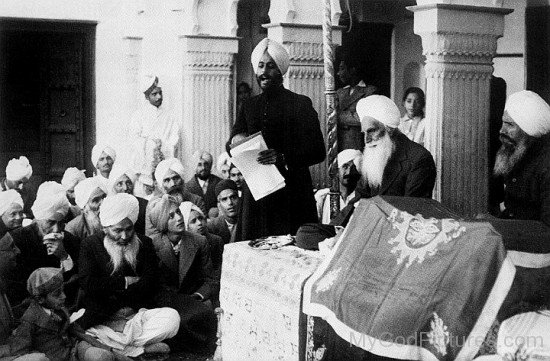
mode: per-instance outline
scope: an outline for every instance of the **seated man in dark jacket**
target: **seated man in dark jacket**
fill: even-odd
[[[192,349],[199,347],[205,347],[213,343],[216,329],[216,319],[211,305],[215,301],[219,288],[219,277],[215,277],[211,257],[211,248],[208,241],[204,236],[186,231],[185,217],[182,213],[176,198],[165,194],[150,210],[150,220],[157,231],[153,237],[154,246],[160,260],[161,280],[160,278],[161,290],[157,297],[157,303],[164,307],[172,307],[178,310],[181,318],[180,330],[174,339],[174,343]],[[190,202],[183,202],[188,208],[197,207]]]
[[[352,211],[355,201],[361,198],[368,198],[380,195],[431,198],[436,176],[436,168],[432,155],[422,146],[410,140],[398,130],[400,115],[399,109],[391,99],[380,95],[372,95],[360,100],[357,105],[357,113],[360,117],[362,130],[365,135],[365,146],[360,167],[361,179],[356,190],[359,195],[344,208],[333,224],[343,224]]]
[[[124,333],[123,337],[112,341],[119,344],[122,338],[126,341],[119,346],[128,351],[125,355],[135,357],[152,347],[164,352],[169,352],[168,345],[160,343],[165,339],[175,336],[179,327],[179,314],[172,308],[154,308],[154,299],[159,279],[158,262],[151,240],[145,236],[137,235],[133,228],[138,216],[139,208],[137,199],[129,194],[121,193],[105,198],[100,208],[100,218],[105,233],[96,234],[85,239],[81,246],[79,275],[84,294],[83,301],[86,312],[78,321],[84,329],[91,327],[87,332],[101,339],[110,338],[112,330]]]

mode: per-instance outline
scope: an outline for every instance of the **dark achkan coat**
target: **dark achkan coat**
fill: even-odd
[[[542,144],[537,145],[528,152],[520,163],[504,180],[505,187],[504,194],[504,200],[505,210],[500,214],[500,218],[528,220],[536,220],[541,221],[550,227],[550,136],[546,136]]]
[[[185,188],[191,193],[195,194],[199,196],[204,200],[206,206],[207,212],[211,208],[217,207],[217,199],[215,195],[215,188],[217,184],[221,181],[221,178],[211,174],[208,179],[208,184],[206,194],[204,193],[202,188],[199,183],[196,176],[194,176],[189,180],[185,184]]]
[[[286,167],[278,165],[279,170],[285,179],[286,187],[255,202],[247,186],[243,188],[242,215],[237,227],[236,241],[256,238],[269,235],[294,234],[302,223],[317,222],[316,206],[313,194],[312,183],[309,167],[324,160],[326,152],[317,114],[309,98],[292,92],[282,86],[268,93],[263,93],[251,98],[244,104],[231,133],[231,137],[240,133],[250,135],[261,131],[268,147],[276,150],[284,155]]]

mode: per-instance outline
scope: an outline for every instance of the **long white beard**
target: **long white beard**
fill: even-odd
[[[113,268],[112,275],[118,271],[123,266],[125,261],[130,265],[135,273],[137,265],[137,254],[139,250],[140,245],[140,241],[138,237],[134,234],[132,241],[125,246],[118,245],[107,236],[105,236],[103,243],[106,250],[110,257]]]
[[[508,175],[524,157],[529,147],[526,141],[521,141],[515,146],[507,146],[503,144],[498,151],[496,156],[495,163],[493,170],[493,174],[496,176],[502,176],[504,177]]]
[[[389,160],[395,149],[395,145],[387,132],[382,138],[375,142],[376,146],[365,145],[362,157],[361,170],[361,174],[364,181],[368,182],[369,186],[374,189],[379,188],[382,182],[384,171]]]

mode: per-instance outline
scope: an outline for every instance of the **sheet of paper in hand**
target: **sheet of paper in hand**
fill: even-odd
[[[417,200],[415,208],[405,206],[407,199],[377,197],[367,200],[361,200],[332,254],[326,258],[305,285],[303,309],[306,314],[324,318],[338,335],[352,344],[380,356],[412,360],[470,360],[475,356],[511,287],[516,270],[504,248],[501,237],[489,223],[462,221],[434,212],[435,200]]]
[[[283,177],[275,165],[263,165],[257,162],[258,154],[262,151],[268,149],[261,132],[258,132],[233,145],[231,150],[232,160],[241,172],[253,196],[256,201],[285,187],[285,182]]]

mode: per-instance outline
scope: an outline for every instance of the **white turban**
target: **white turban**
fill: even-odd
[[[277,65],[283,76],[287,71],[289,66],[290,60],[289,54],[283,46],[277,42],[268,38],[265,38],[257,44],[253,51],[251,55],[251,61],[254,71],[256,71],[261,58],[266,50],[273,59]]]
[[[366,124],[363,121],[365,117],[372,118],[391,128],[397,128],[400,122],[400,111],[394,102],[386,96],[378,95],[371,95],[359,100],[356,107],[356,111],[361,122],[362,127],[362,131],[366,131],[364,128]]]
[[[132,195],[124,193],[121,193],[109,196],[104,199],[100,207],[99,215],[102,226],[106,227],[118,224],[127,217],[134,225],[138,217],[139,207],[137,198]]]
[[[19,204],[22,208],[24,206],[23,201],[21,196],[16,190],[12,189],[6,191],[0,192],[0,216],[1,216],[10,208],[13,203]]]
[[[87,178],[76,185],[74,190],[75,196],[75,202],[82,210],[88,202],[93,194],[95,194],[98,189],[102,192],[106,194],[108,192],[103,188],[103,184],[96,176],[91,178]]]
[[[231,158],[227,152],[223,152],[218,156],[217,165],[217,169],[221,174],[221,168],[225,165],[227,165],[229,167],[231,164]]]
[[[29,162],[28,158],[24,156],[20,156],[18,160],[14,158],[9,161],[6,170],[6,179],[13,181],[18,181],[24,178],[31,178],[33,171],[32,167]]]
[[[49,181],[41,184],[38,189],[36,199],[31,208],[33,214],[36,219],[51,219],[62,220],[67,215],[70,205],[70,204],[66,197],[64,188],[60,183]]]
[[[147,74],[149,75],[143,75],[140,81],[140,91],[144,93],[145,93],[151,88],[154,86],[156,87],[160,86],[158,84],[159,80],[157,76]]]
[[[86,178],[85,174],[85,170],[79,170],[79,169],[75,167],[71,167],[66,169],[62,178],[61,183],[65,188],[65,189],[69,189],[73,187],[78,183]]]
[[[113,148],[108,145],[102,144],[97,144],[93,147],[92,151],[92,155],[91,158],[94,168],[97,166],[97,163],[102,153],[104,152],[108,155],[114,160],[112,161],[116,161],[116,152]]]
[[[338,167],[342,167],[345,164],[354,159],[354,163],[358,166],[356,160],[361,157],[362,153],[358,150],[354,149],[345,149],[339,153],[337,157],[338,163]]]
[[[184,219],[185,227],[188,228],[189,224],[190,213],[192,210],[196,211],[204,217],[204,214],[200,208],[193,203],[188,201],[186,201],[181,203],[179,207],[180,211],[181,212]]]
[[[127,175],[130,180],[134,184],[137,178],[136,174],[131,170],[127,167],[122,165],[115,165],[111,171],[109,175],[108,181],[107,185],[109,194],[114,193],[113,189],[118,180],[124,175]]]
[[[509,96],[506,102],[505,110],[508,114],[524,132],[533,137],[539,138],[546,134],[550,133],[550,106],[537,94],[531,91],[523,90]]]
[[[183,181],[183,179],[185,174],[185,170],[181,162],[176,158],[169,158],[171,159],[166,159],[160,162],[157,166],[154,173],[155,178],[159,185],[162,185],[164,177],[165,177],[169,170],[171,170],[179,174]]]

